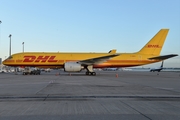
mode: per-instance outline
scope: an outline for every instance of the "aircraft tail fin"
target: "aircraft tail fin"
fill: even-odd
[[[162,63],[160,67],[163,68],[163,62],[165,61],[162,61]]]
[[[137,53],[143,54],[156,55],[160,55],[160,53],[164,44],[164,42],[168,33],[169,29],[161,29],[147,44]]]

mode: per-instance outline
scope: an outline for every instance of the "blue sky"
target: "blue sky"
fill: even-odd
[[[139,50],[162,28],[169,28],[170,30],[161,53],[162,55],[169,54],[180,54],[180,0],[114,0],[0,0],[0,19],[2,22],[0,25],[0,57],[4,59],[6,55],[9,56],[9,34],[12,34],[12,54],[15,53],[22,52],[22,43],[24,41],[25,51],[56,52],[58,51],[63,52],[107,52],[111,49],[117,49],[117,52],[135,52]],[[180,67],[180,57],[178,56],[165,61],[164,67]]]

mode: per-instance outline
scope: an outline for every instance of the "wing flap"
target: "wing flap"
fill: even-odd
[[[179,56],[176,54],[170,54],[168,55],[159,56],[150,58],[147,59],[154,60],[164,60],[168,59],[172,57]]]
[[[79,61],[76,63],[79,63],[83,65],[92,65],[101,63],[105,62],[110,59],[114,57],[119,56],[119,54],[109,54],[111,55],[104,56],[93,58],[88,59]]]

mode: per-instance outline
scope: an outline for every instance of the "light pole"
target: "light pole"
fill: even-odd
[[[11,35],[12,37],[11,33],[9,36],[10,40],[10,45],[9,52],[9,56],[11,56]]]
[[[0,27],[0,43],[1,41],[1,25]],[[0,21],[0,25],[2,23],[1,19]]]
[[[22,43],[23,47],[23,53],[24,51],[24,42]]]

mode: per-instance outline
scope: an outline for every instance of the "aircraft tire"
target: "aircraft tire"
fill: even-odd
[[[91,72],[91,75],[96,76],[96,72]]]
[[[89,75],[96,76],[96,72],[86,72],[86,75]]]
[[[89,75],[89,72],[86,72],[86,75]]]

